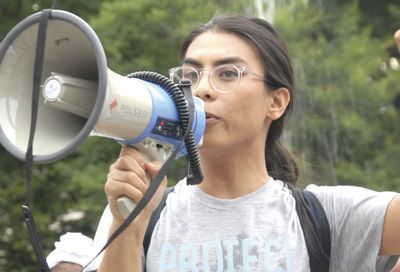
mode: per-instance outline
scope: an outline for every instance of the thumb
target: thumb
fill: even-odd
[[[153,179],[156,176],[160,169],[161,169],[162,165],[161,163],[157,161],[152,161],[154,162],[146,162],[145,166],[146,168],[146,169]]]
[[[154,162],[146,162],[145,166],[148,173],[151,175],[152,179],[154,179],[157,174],[158,174],[160,169],[161,169],[162,165],[163,164],[157,161],[152,161]],[[165,188],[168,182],[166,176],[165,176],[161,178],[163,178],[163,179],[161,183],[162,186],[159,186]]]
[[[165,189],[167,186],[168,182],[166,177],[164,176],[159,187],[157,189],[154,196],[150,202],[147,209],[151,211],[151,214],[154,210],[159,204],[163,196]],[[162,165],[160,162],[146,162],[145,165],[146,171],[151,175],[152,179],[153,180],[158,173]]]

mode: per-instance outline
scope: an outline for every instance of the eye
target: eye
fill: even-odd
[[[221,67],[215,71],[216,75],[215,75],[219,80],[224,81],[234,81],[238,79],[239,75],[239,71],[236,69],[232,67]]]
[[[197,80],[198,74],[195,70],[191,69],[183,69],[181,78],[184,80],[191,80],[192,82],[196,80]]]

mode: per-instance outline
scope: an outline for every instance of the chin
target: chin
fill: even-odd
[[[201,146],[199,146],[199,151],[205,154],[215,153],[219,153],[228,148],[229,148],[228,144],[226,139],[222,139],[221,137],[204,137],[203,140],[203,142]]]

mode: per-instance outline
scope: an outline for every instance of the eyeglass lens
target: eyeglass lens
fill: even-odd
[[[208,72],[208,78],[213,88],[221,92],[226,92],[232,90],[238,84],[240,80],[241,74],[240,70],[236,66],[230,65],[224,65],[215,68]],[[192,83],[192,88],[196,89],[200,80],[204,73],[204,71],[199,71],[192,67],[188,66],[184,66],[174,69],[172,76],[172,80],[176,83],[185,80],[190,80]]]

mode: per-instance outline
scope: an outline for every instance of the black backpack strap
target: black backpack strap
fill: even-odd
[[[301,191],[302,200],[304,207],[311,222],[314,234],[310,233],[304,229],[306,225],[304,221],[305,219],[300,216],[299,217],[303,230],[308,251],[309,251],[311,271],[319,271],[317,272],[329,271],[330,251],[331,246],[330,231],[329,223],[324,210],[321,204],[314,194],[308,191]]]
[[[331,243],[330,228],[328,220],[324,210],[321,204],[314,194],[308,191],[302,191],[302,192],[307,210],[316,230],[318,237],[322,247],[325,254],[329,259],[331,247]]]
[[[163,198],[162,199],[159,205],[155,210],[151,216],[149,222],[145,235],[143,243],[144,253],[146,257],[148,251],[151,239],[152,234],[157,223],[159,219],[160,215],[162,211],[166,205],[166,201],[168,194],[172,192],[174,189],[174,187],[167,187],[164,192]]]

